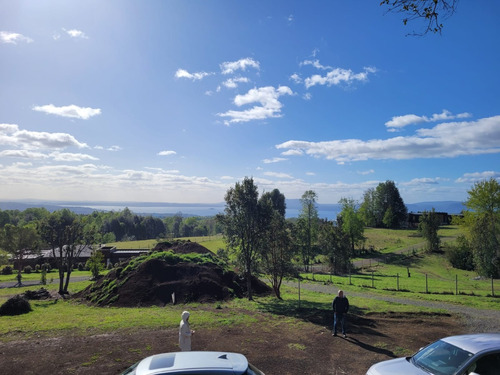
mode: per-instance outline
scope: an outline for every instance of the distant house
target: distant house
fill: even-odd
[[[151,250],[147,249],[126,249],[120,250],[115,247],[105,246],[101,246],[99,249],[95,250],[90,246],[84,246],[79,255],[73,261],[74,266],[82,262],[83,266],[92,255],[94,251],[101,251],[104,256],[106,267],[110,264],[114,265],[135,256],[147,253]],[[25,255],[23,258],[22,266],[24,267],[29,265],[34,268],[37,264],[40,265],[47,263],[51,265],[51,267],[55,267],[57,263],[54,257],[51,249],[44,249],[37,253]],[[18,270],[18,259],[13,260],[14,268]],[[56,249],[56,258],[59,253],[59,249]]]
[[[54,267],[57,263],[53,253],[52,249],[44,249],[39,252],[30,254],[24,256],[22,263],[23,267],[28,266],[28,265],[34,268],[37,264],[40,265],[47,263]],[[77,265],[80,263],[85,264],[87,260],[91,257],[93,251],[92,247],[88,246],[84,246],[79,253],[79,256],[74,258],[73,264]],[[14,268],[18,270],[18,259],[13,260]],[[59,247],[55,251],[57,257],[59,253]]]
[[[420,219],[423,214],[422,212],[417,212],[419,213],[409,213],[408,216],[408,228],[414,229],[418,228],[418,225],[420,221]],[[445,212],[436,212],[434,213],[440,217],[440,225],[449,225],[451,224],[452,216]]]
[[[106,246],[102,246],[99,250],[103,253],[105,260],[106,266],[110,265],[114,265],[121,262],[129,259],[136,256],[149,253],[151,249],[117,249],[116,247]]]

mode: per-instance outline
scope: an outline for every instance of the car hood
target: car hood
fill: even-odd
[[[428,373],[410,363],[405,357],[396,359],[385,361],[375,364],[368,369],[367,375],[402,375],[400,374],[409,375],[428,375]]]

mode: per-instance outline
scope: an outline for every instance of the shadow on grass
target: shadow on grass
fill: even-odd
[[[333,314],[330,306],[326,304],[322,303],[306,301],[301,301],[299,306],[299,301],[295,300],[269,300],[269,301],[259,301],[259,309],[272,314],[290,317],[314,324],[331,330],[333,327]],[[346,317],[348,323],[349,332],[355,333],[359,333],[377,336],[385,336],[376,330],[376,320],[364,317],[364,309],[352,305]]]

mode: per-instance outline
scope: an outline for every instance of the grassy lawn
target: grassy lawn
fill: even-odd
[[[16,316],[5,316],[0,319],[0,340],[12,340],[18,337],[56,336],[68,331],[74,334],[84,335],[142,328],[153,329],[169,326],[176,327],[179,322],[180,312],[188,308],[196,318],[197,329],[208,329],[232,326],[248,327],[256,323],[255,313],[264,313],[271,322],[276,315],[281,316],[279,323],[295,324],[303,324],[302,315],[312,311],[330,312],[331,295],[301,290],[301,306],[299,310],[298,288],[283,286],[283,301],[272,297],[258,297],[253,301],[238,299],[226,302],[182,305],[168,305],[163,307],[122,308],[89,306],[74,300],[42,301],[31,301],[32,313]],[[406,312],[416,312],[416,307],[384,302],[366,298],[353,297],[349,300],[353,306],[352,313],[385,312],[389,311]],[[32,288],[0,289],[0,303],[4,302],[9,296]],[[86,287],[91,282],[77,282],[71,284],[71,292],[73,293]],[[422,308],[417,311],[441,311],[434,309]]]
[[[35,273],[37,272],[33,272],[28,274],[26,273],[22,273],[22,281],[41,281],[41,272]],[[12,275],[0,275],[0,282],[17,282],[17,272],[15,269]],[[47,283],[49,283],[51,279],[55,280],[59,280],[59,275],[57,270],[52,270],[46,274]],[[79,277],[77,276],[86,277],[91,277],[91,271],[80,271],[76,270],[71,273],[71,277]]]
[[[215,253],[219,248],[225,248],[225,243],[221,235],[215,235],[217,236],[188,237],[178,238],[179,240],[183,240],[187,241],[196,242],[203,245],[208,249]],[[105,245],[109,246],[114,246],[118,249],[153,249],[159,241],[155,239],[150,240],[128,241],[109,243]],[[176,239],[171,240],[159,240],[162,241],[172,241]]]

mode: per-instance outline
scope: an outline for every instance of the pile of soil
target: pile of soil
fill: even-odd
[[[238,276],[235,272],[224,269],[216,263],[207,262],[203,263],[183,262],[171,264],[160,258],[152,258],[144,261],[131,271],[126,273],[124,271],[133,259],[112,270],[104,277],[75,296],[99,306],[110,306],[129,307],[173,304],[193,302],[210,302],[226,300],[234,297],[243,298],[246,293],[246,280]],[[207,254],[212,252],[197,243],[189,242],[175,243],[170,248],[163,242],[152,251],[160,251],[171,250],[176,253],[192,253]],[[257,295],[263,295],[271,293],[271,288],[257,278],[252,279],[252,292]]]

